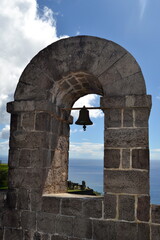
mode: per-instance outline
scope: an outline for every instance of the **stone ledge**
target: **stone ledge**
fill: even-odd
[[[63,198],[78,198],[85,199],[90,198],[94,199],[92,198],[99,199],[103,199],[103,196],[99,196],[85,195],[76,194],[62,193],[53,194],[55,193],[51,194],[44,194],[43,197],[48,197]]]
[[[151,95],[130,95],[126,96],[121,96],[105,97],[101,97],[100,104],[101,107],[104,108],[114,108],[112,109],[119,108],[149,108],[150,110],[151,106]]]

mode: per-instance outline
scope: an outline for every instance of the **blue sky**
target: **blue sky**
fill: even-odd
[[[5,104],[13,99],[13,94],[20,75],[25,66],[34,55],[49,44],[63,37],[79,35],[87,35],[96,36],[111,40],[119,44],[130,52],[138,62],[142,70],[146,83],[147,93],[152,95],[152,108],[149,125],[149,137],[151,153],[151,159],[155,159],[160,160],[160,64],[159,58],[160,54],[160,29],[159,25],[160,21],[160,0],[122,0],[58,0],[29,0],[1,0],[0,13],[0,30],[1,34],[0,45],[1,56],[0,57],[0,69],[1,73],[0,80],[0,86],[1,90],[0,97],[0,155],[6,155],[8,150],[9,122],[9,115],[5,113]],[[97,112],[91,114],[94,125],[87,128],[87,132],[82,132],[79,126],[73,125],[71,129],[71,144],[70,149],[71,157],[102,158],[103,154],[103,117],[101,113]],[[99,106],[99,98],[94,96],[90,96],[78,103],[93,106]]]

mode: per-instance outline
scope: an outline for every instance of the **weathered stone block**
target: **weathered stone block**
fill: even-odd
[[[9,152],[9,158],[8,163],[10,168],[17,168],[19,165],[19,160],[20,150],[16,149],[10,149]]]
[[[151,205],[151,222],[154,223],[160,223],[160,205]]]
[[[25,168],[21,168],[19,169],[10,169],[9,174],[9,179],[10,179],[9,183],[9,187],[12,188],[24,188],[26,189],[39,188],[43,185],[45,177],[45,171],[42,169],[37,169]]]
[[[122,239],[125,240],[141,240],[146,238],[141,238],[139,239],[137,235],[138,235],[137,232],[137,225],[136,223],[124,222],[119,222],[115,223],[116,225],[116,230],[115,228],[116,234],[116,240]],[[113,239],[108,238],[111,240]]]
[[[11,134],[10,145],[11,148],[27,148],[31,149],[38,148],[49,148],[50,144],[50,135],[48,133],[44,132],[27,132],[20,130],[18,131],[16,131]]]
[[[46,197],[46,196],[42,198],[42,211],[50,213],[59,214],[60,210],[60,198],[50,197]]]
[[[150,217],[150,197],[148,196],[140,196],[138,197],[137,210],[137,219],[140,221],[144,221],[148,222]]]
[[[7,195],[7,207],[10,209],[15,209],[17,204],[17,194],[16,190],[8,190]]]
[[[32,156],[32,150],[27,149],[23,149],[20,151],[19,160],[19,166],[22,167],[30,167],[31,166]]]
[[[68,240],[68,237],[56,235],[53,235],[51,239],[52,240]]]
[[[33,112],[25,112],[27,113],[22,113],[21,116],[21,128],[25,130],[34,130],[35,128],[35,113]]]
[[[104,218],[108,219],[112,219],[116,218],[117,210],[116,212],[117,204],[117,197],[116,195],[106,194],[104,197]]]
[[[116,227],[116,223],[112,221],[107,221],[99,220],[101,221],[93,220],[93,239],[103,240],[107,238],[107,240],[119,240],[115,237],[117,236]]]
[[[146,107],[150,109],[151,107],[151,95],[127,95],[129,96],[125,96],[126,100],[125,103],[126,107],[137,107],[141,108],[142,107]]]
[[[118,149],[105,149],[104,152],[104,167],[107,168],[119,168],[120,164],[120,150]]]
[[[10,129],[12,131],[16,131],[20,125],[20,114],[11,114],[11,118]]]
[[[113,97],[109,96],[111,97],[101,97],[100,100],[100,106],[103,108],[110,108],[108,109],[112,108],[115,109],[113,108],[118,108],[120,109],[125,107],[125,97],[123,96],[111,96]]]
[[[81,216],[82,214],[82,200],[80,199],[64,198],[62,199],[61,210],[61,214],[64,215],[77,216]]]
[[[124,148],[137,147],[148,147],[148,129],[146,128],[131,128],[133,129],[128,128],[124,128],[122,129],[106,129],[105,134],[105,140],[104,144],[105,148],[111,147],[115,148],[120,147]]]
[[[93,198],[91,199],[85,199],[83,202],[83,214],[85,217],[100,218],[102,217],[102,199],[100,198]]]
[[[7,210],[3,212],[2,221],[3,226],[7,227],[18,228],[19,228],[20,220],[20,215],[19,211],[15,210]]]
[[[74,226],[73,224],[74,234],[73,232],[74,237],[89,239],[92,239],[92,224],[91,220],[83,218],[80,218],[78,217],[74,219]]]
[[[27,100],[29,101],[15,101],[7,103],[7,112],[12,113],[23,112],[27,112],[25,111],[29,112],[31,111],[31,112],[35,110],[35,101],[31,100]]]
[[[151,240],[159,240],[160,236],[160,225],[151,225]]]
[[[44,233],[55,233],[55,225],[56,219],[55,215],[54,215],[50,213],[38,212],[37,215],[37,230]]]
[[[135,219],[135,198],[134,196],[124,195],[120,195],[119,198],[119,219],[124,220],[130,221],[134,221]]]
[[[142,223],[138,223],[138,234],[137,238],[138,240],[145,239],[146,240],[150,240],[150,228],[149,224]]]
[[[37,113],[36,115],[35,130],[42,131],[51,131],[51,115],[45,112],[39,112],[41,113]]]
[[[31,192],[31,203],[30,201],[31,206],[31,210],[34,211],[39,211],[41,210],[42,200],[42,193],[41,189],[32,189]]]
[[[123,116],[123,127],[133,127],[133,109],[124,109]]]
[[[130,168],[130,149],[122,149],[122,168],[126,169],[129,168]]]
[[[3,235],[4,229],[0,228],[0,239],[4,240],[3,239]]]
[[[34,229],[36,228],[36,212],[24,211],[21,213],[21,224],[23,229],[29,229],[27,230]]]
[[[120,171],[122,170],[105,170],[104,172],[105,192],[116,193],[122,193],[141,194],[149,194],[149,177],[147,172],[134,171],[130,170]]]
[[[23,230],[23,240],[29,240],[33,239],[34,231],[35,230]]]
[[[68,236],[73,236],[73,217],[65,216],[58,216],[57,214],[56,219],[56,228],[55,232],[61,235]]]
[[[33,238],[33,240],[41,240],[41,234],[39,232],[35,232]]]
[[[149,149],[133,149],[132,152],[132,167],[138,169],[147,169],[148,171],[149,167]]]
[[[5,236],[4,240],[22,240],[23,238],[23,231],[20,229],[5,229]]]
[[[138,108],[140,109],[135,109],[135,126],[138,127],[148,127],[148,120],[150,112],[150,109],[148,108]]]
[[[105,116],[105,128],[116,127],[121,127],[121,109],[107,109],[109,110],[104,110]]]
[[[50,150],[46,149],[38,149],[40,148],[32,150],[27,149],[23,149],[21,150],[20,161],[20,167],[25,167],[25,165],[32,168],[38,168],[49,167],[51,166],[52,154],[51,156],[52,152]]]

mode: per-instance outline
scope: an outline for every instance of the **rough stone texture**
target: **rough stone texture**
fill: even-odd
[[[132,129],[126,128],[128,129],[125,128],[121,129],[106,129],[105,134],[105,140],[104,144],[105,148],[110,147],[114,148],[117,147],[125,148],[134,147],[148,147],[148,132],[147,128],[130,128]]]
[[[148,171],[149,167],[149,150],[147,149],[133,149],[132,152],[132,167],[138,169],[147,169]]]
[[[2,221],[3,226],[8,227],[19,228],[20,222],[20,212],[16,210],[7,210],[3,212]]]
[[[147,180],[148,180],[148,173],[146,172],[135,171],[129,170],[122,171],[120,170],[105,170],[104,173],[105,188],[105,192],[117,193],[121,193],[140,194],[149,194],[149,184]]]
[[[148,127],[148,120],[150,112],[151,111],[147,108],[141,108],[139,109],[135,109],[135,126],[138,127]]]
[[[75,218],[74,221],[73,230],[74,228],[73,233],[74,237],[77,237],[81,239],[82,238],[92,239],[92,224],[91,220],[83,218]]]
[[[117,235],[115,239],[117,240],[121,239],[126,240],[131,239],[129,240],[140,240],[141,238],[139,239],[138,237],[138,233],[137,224],[128,222],[118,222],[117,224],[116,222],[116,227]]]
[[[120,150],[118,149],[105,149],[104,154],[104,167],[107,168],[119,168],[120,164]]]
[[[0,239],[3,239],[3,229],[0,228]]]
[[[150,228],[149,224],[141,223],[139,223],[138,226],[138,237],[137,235],[138,240],[145,239],[146,240],[150,240]]]
[[[108,110],[104,110],[106,116],[105,121],[105,125],[107,128],[114,127],[121,127],[121,109],[110,109]]]
[[[44,197],[43,196],[42,203],[42,211],[50,213],[59,214],[60,212],[60,198]]]
[[[56,219],[55,215],[54,215],[50,213],[39,212],[37,215],[37,230],[41,232],[48,233],[55,233],[55,225]]]
[[[108,108],[146,108],[151,109],[151,95],[130,95],[122,96],[116,95],[118,96],[106,96],[101,97],[100,101],[101,105],[101,107]]]
[[[55,232],[58,234],[66,236],[73,236],[73,217],[65,216],[58,216],[57,214],[56,219],[56,228]]]
[[[42,112],[38,113],[36,115],[36,120],[35,129],[38,131],[50,131],[51,129],[51,117],[48,113]]]
[[[130,168],[130,149],[123,149],[122,152],[122,168],[126,169],[129,168]]]
[[[148,222],[150,218],[150,197],[146,196],[140,196],[138,197],[137,210],[137,219],[140,221],[144,221]]]
[[[6,229],[5,232],[5,236],[4,240],[22,240],[23,238],[23,233],[21,229]]]
[[[119,219],[124,220],[130,221],[134,221],[135,219],[135,197],[133,196],[124,195],[120,195],[119,198]]]
[[[104,213],[104,218],[109,219],[115,219],[116,217],[117,212],[116,209],[117,199],[116,195],[106,194],[104,198],[104,206],[105,204]]]
[[[18,193],[17,208],[20,209],[25,210],[29,210],[30,206],[30,194],[28,190],[24,189],[19,189]]]
[[[109,221],[99,221],[95,220],[94,222],[93,220],[93,238],[94,240],[98,239],[99,240],[104,240],[107,236],[107,240],[116,240],[116,234],[117,236],[116,230],[116,226],[115,222]]]
[[[97,218],[101,218],[102,216],[102,200],[100,199],[96,199],[92,198],[94,199],[90,198],[92,199],[86,199],[83,203],[83,214],[84,216],[90,218],[88,217]]]
[[[29,229],[27,230],[34,229],[36,228],[36,213],[34,212],[27,211],[23,211],[21,214],[21,224],[23,229]]]
[[[123,127],[133,127],[133,110],[131,109],[124,109],[123,116]]]
[[[73,199],[67,198],[65,199],[66,198],[62,199],[61,209],[61,213],[62,215],[77,216],[81,216],[82,214],[82,200],[80,199]]]
[[[151,225],[151,239],[154,240],[159,240],[160,236],[160,225]]]
[[[152,205],[151,208],[151,215],[152,223],[159,223],[160,225],[160,205]]]
[[[52,240],[68,240],[68,237],[56,235],[53,235],[51,239]]]
[[[17,192],[14,190],[9,190],[7,193],[7,205],[9,209],[15,209],[17,204]]]

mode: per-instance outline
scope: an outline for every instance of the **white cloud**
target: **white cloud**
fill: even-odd
[[[10,130],[10,126],[8,125],[7,125],[1,130],[0,135],[0,139],[8,139],[9,137]]]
[[[9,141],[7,140],[8,141],[0,142],[0,155],[7,155],[8,153],[8,149]]]
[[[160,96],[155,97],[159,100],[160,100]]]
[[[82,142],[84,143],[72,142],[70,144],[70,158],[79,158],[96,159],[102,159],[103,157],[104,145],[100,143]]]
[[[9,123],[9,114],[6,113],[6,103],[13,99],[13,94],[15,90],[19,77],[22,72],[24,68],[34,55],[49,44],[57,40],[58,40],[56,29],[56,23],[53,17],[53,13],[51,9],[44,7],[43,11],[40,15],[38,12],[38,6],[36,0],[1,0],[0,9],[0,30],[1,34],[0,41],[0,50],[1,54],[0,59],[0,90],[1,88],[0,97],[0,124],[5,124]]]
[[[150,159],[153,160],[160,160],[160,149],[151,149],[150,152]]]
[[[97,107],[96,103],[98,100],[98,96],[94,94],[89,94],[85,96],[78,99],[73,106],[73,108],[79,107],[83,107],[85,104],[85,107],[92,107],[96,106]],[[94,118],[103,117],[104,115],[102,111],[100,110],[89,110],[89,116]],[[78,118],[79,114],[79,111],[75,110],[72,110],[70,114],[76,118]],[[99,104],[98,105],[99,107]]]
[[[139,0],[140,10],[140,19],[142,19],[144,15],[146,8],[148,0]]]

